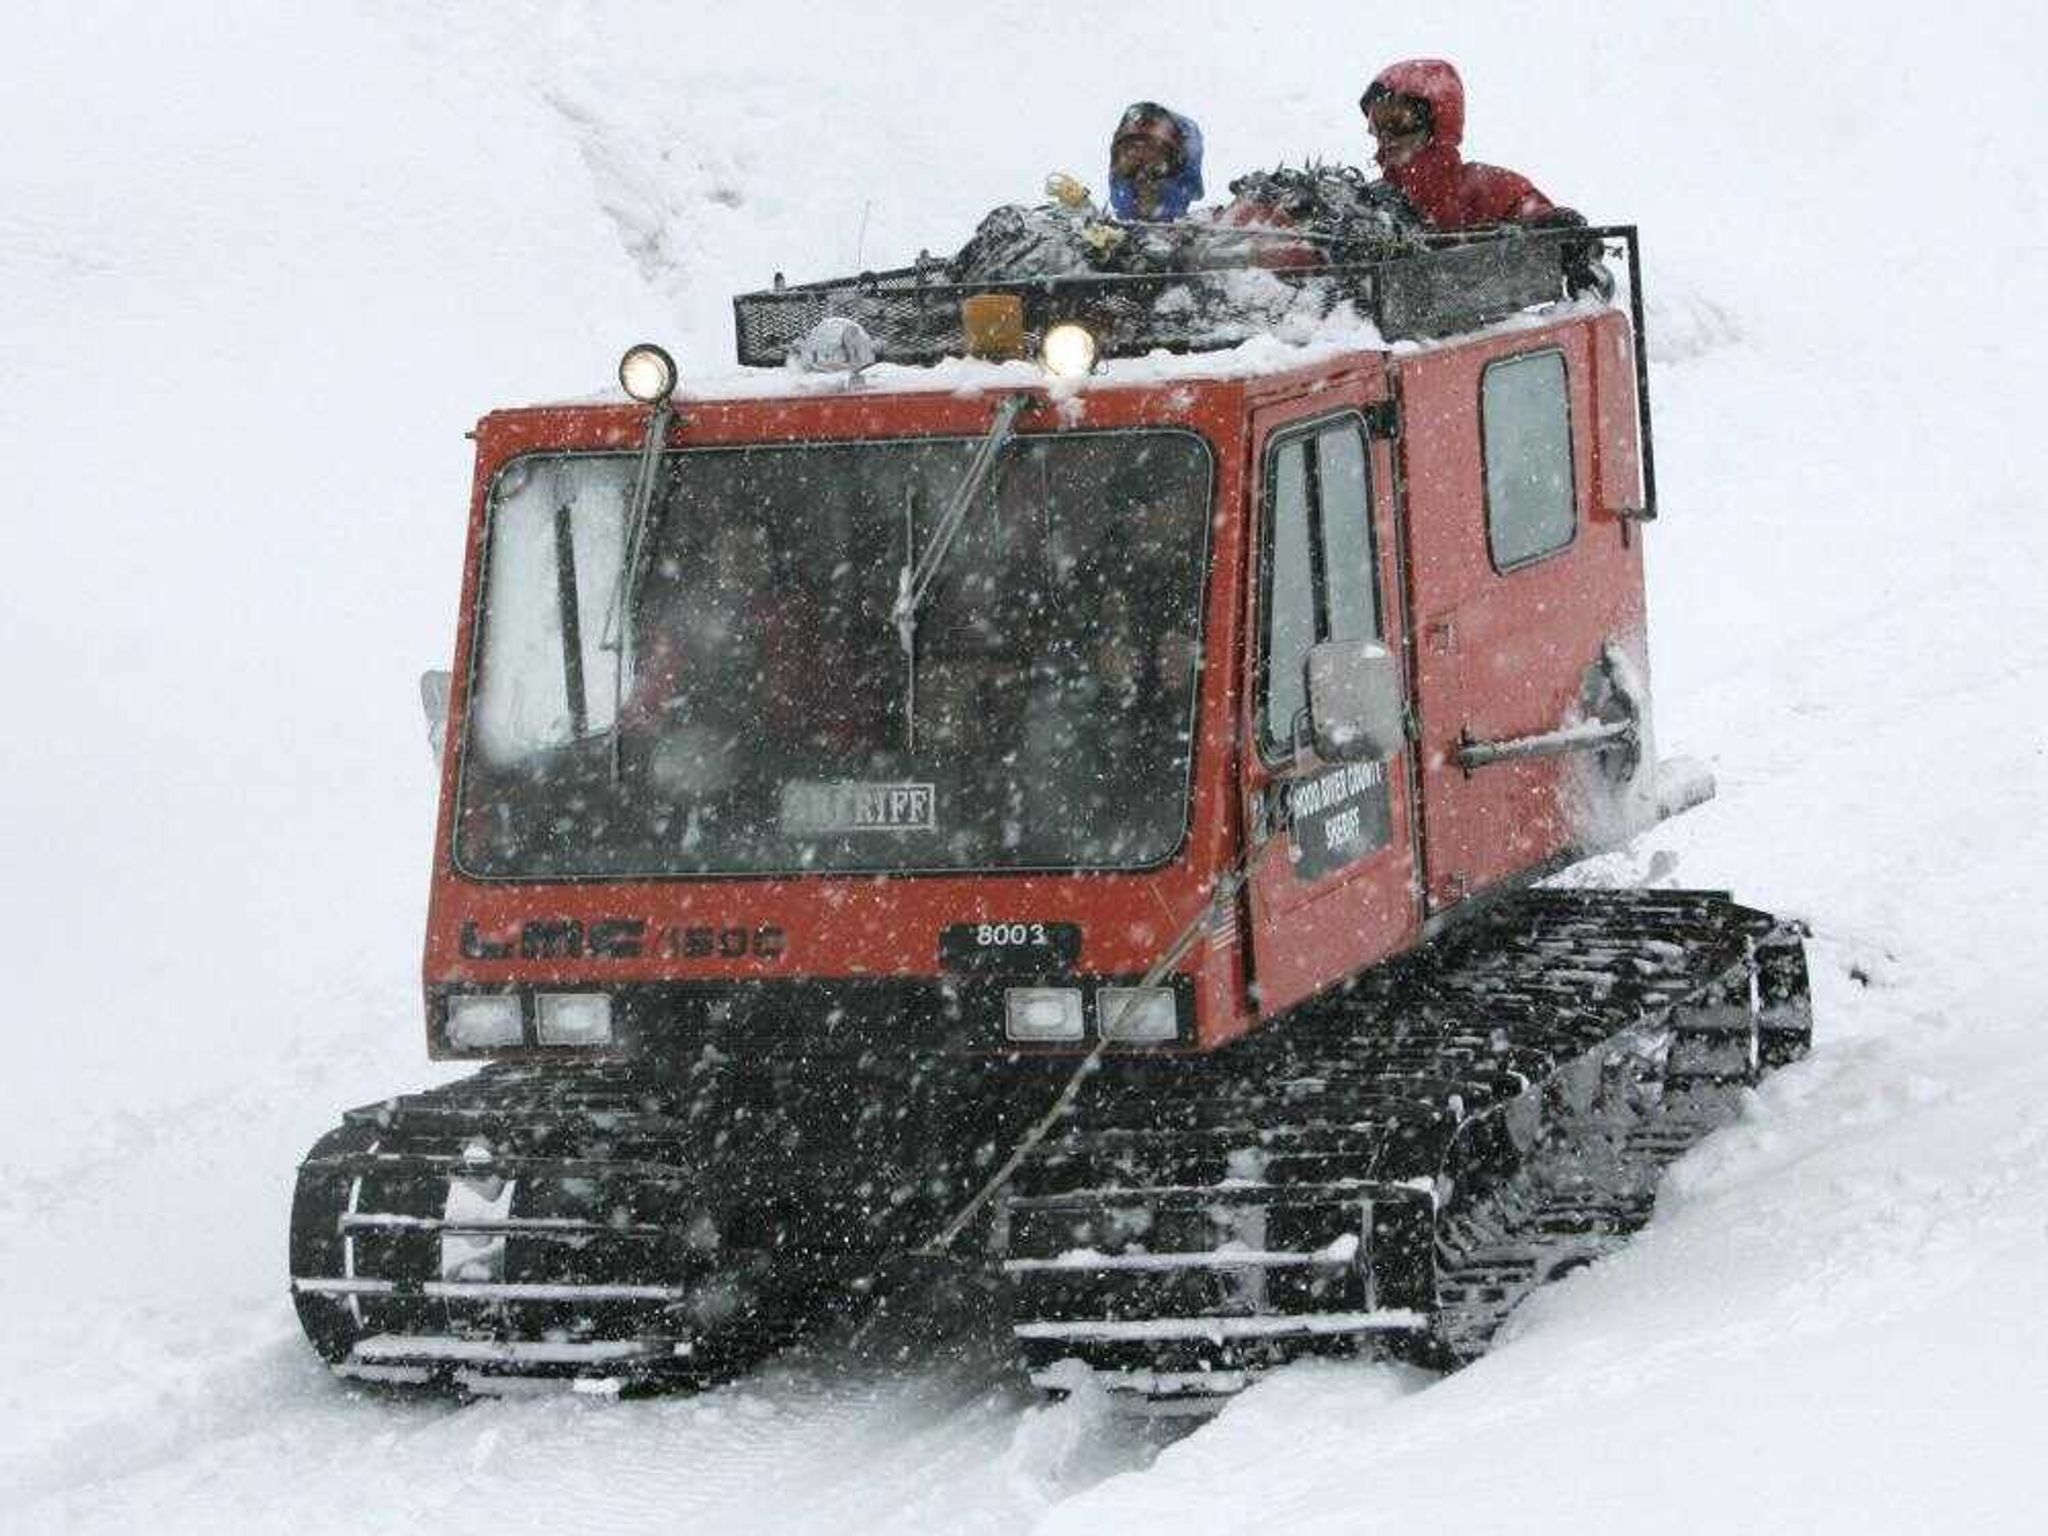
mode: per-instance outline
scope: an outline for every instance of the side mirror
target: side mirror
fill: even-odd
[[[1311,647],[1304,660],[1307,706],[1307,739],[1298,745],[1297,756],[1311,759],[1300,766],[1309,771],[1332,764],[1389,760],[1401,751],[1406,741],[1406,698],[1396,658],[1378,641],[1327,641]]]
[[[445,670],[428,670],[420,676],[420,695],[430,743],[436,762],[440,761],[445,745],[452,679],[452,674]]]

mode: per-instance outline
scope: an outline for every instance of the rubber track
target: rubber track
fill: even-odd
[[[299,1171],[290,1248],[294,1295],[307,1336],[341,1375],[376,1381],[485,1391],[532,1379],[595,1378],[618,1388],[698,1387],[734,1376],[829,1314],[862,1304],[848,1287],[921,1238],[1008,1135],[1008,1117],[1035,1110],[1043,1098],[1013,1106],[964,1091],[961,1064],[822,1060],[631,1067],[496,1066],[457,1083],[354,1110],[312,1149]]]
[[[1075,1359],[1114,1389],[1164,1406],[1209,1407],[1263,1370],[1301,1355],[1387,1351],[1448,1366],[1475,1357],[1534,1285],[1609,1250],[1648,1218],[1660,1170],[1731,1114],[1742,1087],[1806,1050],[1811,1031],[1799,932],[1713,892],[1536,891],[1500,903],[1486,919],[1227,1050],[1198,1060],[1109,1061],[1013,1180],[993,1229],[1026,1369],[1048,1386],[1070,1382]]]

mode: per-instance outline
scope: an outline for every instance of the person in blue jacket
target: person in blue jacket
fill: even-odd
[[[1140,101],[1124,110],[1112,138],[1109,186],[1112,211],[1123,220],[1168,221],[1179,219],[1203,194],[1201,133],[1194,121],[1155,102]]]

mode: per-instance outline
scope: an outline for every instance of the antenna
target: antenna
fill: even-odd
[[[857,271],[861,268],[866,232],[872,207],[872,199],[864,201],[857,235],[856,248],[852,264]]]

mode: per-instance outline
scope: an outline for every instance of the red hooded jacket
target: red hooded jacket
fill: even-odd
[[[1526,222],[1553,211],[1555,205],[1520,173],[1463,160],[1460,153],[1465,113],[1463,85],[1453,65],[1441,59],[1413,59],[1393,64],[1377,75],[1373,86],[1398,95],[1420,98],[1431,108],[1433,130],[1427,143],[1404,165],[1393,169],[1380,160],[1383,175],[1404,193],[1430,227],[1453,231],[1506,222]]]

